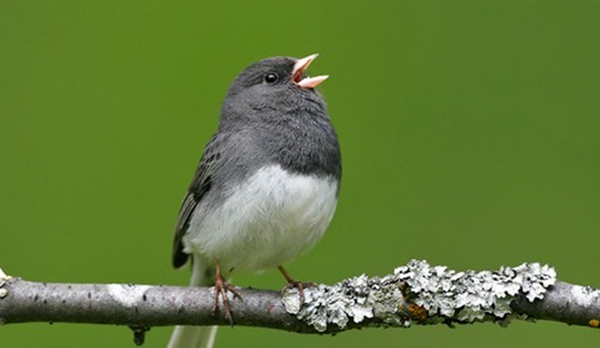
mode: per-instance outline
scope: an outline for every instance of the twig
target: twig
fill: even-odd
[[[304,333],[333,333],[361,327],[408,327],[413,324],[457,324],[490,321],[507,324],[513,319],[531,318],[558,321],[569,324],[596,327],[600,326],[600,290],[556,281],[554,269],[537,264],[526,264],[513,268],[504,267],[497,271],[457,272],[442,266],[432,267],[424,261],[412,261],[405,266],[397,268],[394,273],[383,277],[368,277],[364,275],[345,280],[332,286],[319,285],[305,290],[305,301],[301,306],[296,289],[287,290],[284,294],[273,290],[240,289],[243,301],[231,299],[231,309],[236,325],[271,328]],[[213,294],[211,288],[201,288],[123,284],[72,284],[32,282],[6,276],[0,271],[0,323],[55,322],[112,324],[129,326],[142,333],[152,326],[186,325],[230,325],[222,313],[213,315]]]

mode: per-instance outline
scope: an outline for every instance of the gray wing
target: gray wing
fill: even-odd
[[[182,240],[189,226],[189,222],[197,205],[211,188],[213,182],[212,178],[216,165],[220,161],[221,155],[221,145],[223,141],[223,137],[218,134],[214,134],[205,149],[191,184],[180,208],[173,242],[172,263],[175,268],[183,266],[187,261],[189,255],[183,251],[184,246]]]

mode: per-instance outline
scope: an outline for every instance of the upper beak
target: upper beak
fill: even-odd
[[[314,88],[320,84],[324,81],[330,76],[324,75],[313,77],[304,77],[305,72],[313,60],[317,58],[318,54],[314,54],[297,60],[294,66],[292,73],[292,78],[295,83],[302,88]]]

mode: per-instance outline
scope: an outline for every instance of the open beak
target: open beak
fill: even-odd
[[[313,77],[304,77],[306,71],[309,66],[313,60],[317,58],[318,54],[314,54],[297,60],[294,66],[292,73],[292,79],[299,87],[304,88],[315,88],[329,77],[328,75],[324,75]]]

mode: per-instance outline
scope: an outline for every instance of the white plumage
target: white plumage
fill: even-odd
[[[185,252],[196,254],[195,260],[205,260],[212,263],[219,259],[223,269],[237,268],[257,271],[282,265],[313,246],[322,236],[334,213],[337,201],[337,183],[335,179],[289,173],[277,165],[272,165],[260,169],[243,182],[231,188],[231,193],[224,203],[207,215],[195,212],[191,219],[189,231],[184,237]]]

